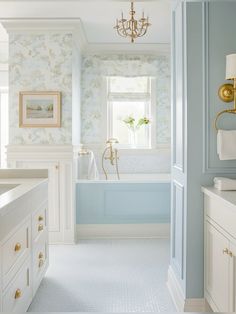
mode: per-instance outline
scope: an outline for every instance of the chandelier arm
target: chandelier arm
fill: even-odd
[[[128,36],[127,29],[128,31],[128,21],[126,20],[127,21],[122,21],[122,27],[124,35]]]
[[[141,35],[137,36],[140,37],[144,36],[147,32],[147,28],[143,29],[143,32],[139,34]]]
[[[126,38],[128,36],[126,35],[125,35],[121,32],[122,31],[117,29],[118,36],[119,35],[122,37]]]

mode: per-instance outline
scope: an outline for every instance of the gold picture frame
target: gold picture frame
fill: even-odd
[[[19,127],[22,128],[57,128],[61,127],[61,92],[55,91],[23,91],[19,93]]]

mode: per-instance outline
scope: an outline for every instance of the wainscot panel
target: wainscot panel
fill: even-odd
[[[98,182],[96,183],[77,183],[77,224],[109,224],[162,223],[169,223],[170,219],[170,183],[104,183],[102,184]]]

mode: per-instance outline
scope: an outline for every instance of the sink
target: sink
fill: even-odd
[[[1,195],[9,191],[10,190],[11,190],[18,186],[20,184],[0,184],[0,195]]]

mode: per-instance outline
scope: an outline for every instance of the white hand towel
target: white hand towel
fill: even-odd
[[[236,130],[218,130],[217,137],[217,151],[220,160],[232,160],[236,159]]]
[[[94,154],[91,150],[89,156],[90,160],[89,158],[88,171],[88,180],[99,180],[99,173],[97,167],[96,161],[94,155]]]
[[[215,177],[214,180],[214,187],[219,190],[226,191],[231,191],[236,190],[236,180],[222,177]]]

